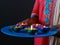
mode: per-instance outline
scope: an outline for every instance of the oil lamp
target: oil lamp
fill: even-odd
[[[11,26],[10,31],[18,32],[24,27],[20,26],[15,25]]]
[[[32,24],[30,27],[25,28],[26,32],[31,34],[35,34],[35,33],[37,30],[37,28],[34,28]]]

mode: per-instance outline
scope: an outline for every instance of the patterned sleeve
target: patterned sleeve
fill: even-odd
[[[33,6],[32,14],[40,15],[39,14],[39,0],[35,0],[34,7]]]

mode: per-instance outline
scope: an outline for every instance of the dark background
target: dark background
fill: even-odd
[[[0,28],[4,27],[4,26],[16,24],[18,22],[30,17],[31,12],[33,7],[34,1],[35,0],[0,0]],[[33,45],[33,38],[23,38],[13,37],[6,35],[5,35],[0,32],[0,44],[8,45]],[[16,44],[16,43],[17,43],[18,44]]]

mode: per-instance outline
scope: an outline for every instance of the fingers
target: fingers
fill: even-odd
[[[60,25],[53,25],[53,29],[54,28],[60,29]]]

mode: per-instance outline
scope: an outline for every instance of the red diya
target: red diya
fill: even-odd
[[[41,26],[41,24],[33,24],[32,23],[33,27],[37,28]]]
[[[39,24],[32,24],[33,26],[34,27],[38,29],[38,32],[42,33],[41,32],[45,33],[49,31],[51,29],[47,26],[46,26]]]
[[[38,27],[43,28],[48,28],[48,26],[46,26],[39,24],[33,24],[32,23],[33,27],[38,28]]]

